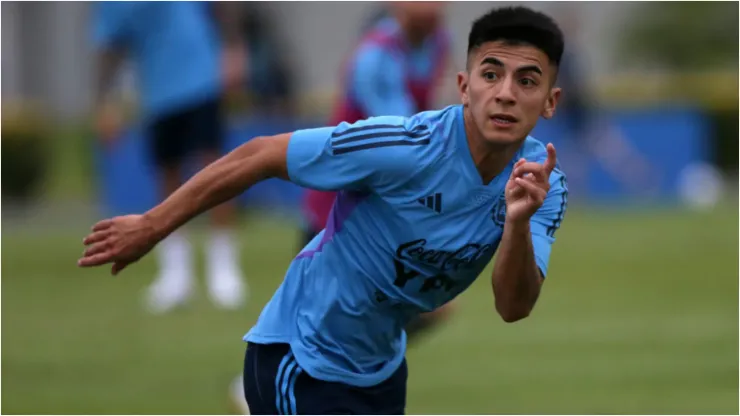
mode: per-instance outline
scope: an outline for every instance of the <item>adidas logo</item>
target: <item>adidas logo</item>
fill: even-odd
[[[437,213],[441,213],[442,208],[441,193],[436,193],[434,194],[417,200],[420,204],[425,206],[437,212]]]

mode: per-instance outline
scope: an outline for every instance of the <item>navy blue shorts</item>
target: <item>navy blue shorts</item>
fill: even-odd
[[[405,360],[399,369],[388,379],[373,387],[361,388],[341,383],[321,381],[310,376],[297,364],[288,344],[262,344],[248,343],[244,367],[244,393],[252,415],[271,414],[404,414],[406,398],[407,364]]]
[[[216,98],[207,100],[170,114],[154,119],[150,127],[150,149],[152,160],[158,167],[175,167],[201,152],[215,152],[219,154],[223,151],[225,130],[220,96]]]

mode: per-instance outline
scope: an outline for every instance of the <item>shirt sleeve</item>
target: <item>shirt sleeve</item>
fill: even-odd
[[[567,200],[568,192],[566,178],[563,172],[556,168],[550,176],[550,189],[546,198],[542,206],[530,220],[530,227],[536,263],[543,276],[547,275],[549,262],[552,246],[555,240],[555,233],[559,228],[563,220],[567,207]]]
[[[426,125],[420,124],[412,126],[406,123],[406,118],[389,116],[373,118],[357,122],[353,124],[343,123],[337,126],[302,130],[293,133],[289,142],[287,153],[287,169],[291,181],[303,187],[318,190],[336,190],[379,191],[390,184],[402,182],[415,171],[420,152],[430,143],[430,131]]]
[[[356,101],[364,112],[370,116],[383,116],[387,115],[400,116],[410,116],[417,112],[414,102],[407,89],[402,62],[390,51],[378,45],[373,45],[362,48],[356,57],[352,79],[352,90]]]

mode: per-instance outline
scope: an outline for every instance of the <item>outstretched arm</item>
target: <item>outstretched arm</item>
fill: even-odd
[[[104,220],[96,224],[83,242],[88,248],[77,264],[83,268],[113,263],[113,275],[146,254],[161,240],[197,215],[238,195],[258,182],[273,177],[289,180],[303,187],[322,190],[381,190],[407,176],[415,165],[408,162],[418,155],[418,149],[429,143],[427,127],[423,126],[409,130],[401,117],[382,117],[351,124],[343,123],[335,127],[300,130],[292,133],[254,139],[244,144],[199,172],[163,202],[142,215],[132,215]]]
[[[235,197],[259,182],[272,177],[287,179],[286,155],[290,134],[281,134],[276,136],[256,138],[242,145],[202,170],[169,197],[162,203],[146,213],[159,236],[166,236],[199,214]]]
[[[94,225],[91,232],[83,241],[87,248],[77,264],[82,267],[90,267],[113,263],[112,273],[116,274],[130,264],[136,261],[151,250],[156,244],[178,228],[199,214],[228,200],[235,197],[259,181],[272,177],[287,178],[286,155],[290,134],[283,134],[277,136],[254,139],[244,144],[202,170],[161,203],[142,215],[132,215],[104,220]]]

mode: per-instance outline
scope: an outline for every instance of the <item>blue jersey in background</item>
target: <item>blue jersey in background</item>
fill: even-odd
[[[93,37],[96,48],[121,47],[125,49],[133,61],[141,94],[144,113],[148,117],[159,117],[219,96],[221,90],[220,67],[220,47],[217,32],[207,3],[196,2],[167,1],[163,2],[100,2],[95,4],[93,19]]]

